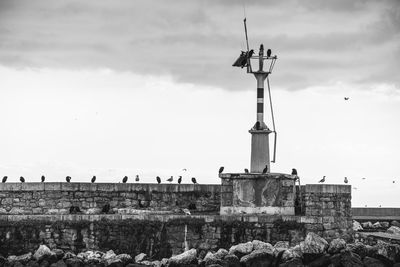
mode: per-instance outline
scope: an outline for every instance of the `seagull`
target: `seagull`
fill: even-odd
[[[260,123],[258,120],[255,125],[255,129],[258,130],[260,130],[261,126],[260,128]]]
[[[249,172],[250,171],[246,168],[245,167],[244,171],[247,175]]]
[[[344,100],[349,100],[349,97],[344,97]]]
[[[158,184],[162,183],[161,182],[161,179],[158,175],[156,178]]]
[[[297,175],[297,170],[294,168],[293,167],[291,175]]]
[[[172,182],[173,180],[173,176],[172,176],[166,180],[169,182]]]
[[[190,209],[184,208],[182,210],[185,214],[186,215],[191,215],[191,212],[188,210]]]
[[[344,183],[346,183],[347,185],[348,181],[347,177],[346,176],[344,179]]]
[[[70,176],[66,176],[66,180],[69,184],[71,180],[71,177]]]
[[[96,179],[96,176],[93,176],[91,180],[91,183],[95,183]]]
[[[392,183],[395,183],[394,179]]]
[[[21,176],[20,179],[21,183],[24,183],[25,181],[24,177]]]
[[[41,177],[41,182],[43,183],[45,180],[45,176],[43,174]]]
[[[196,178],[194,177],[192,177],[191,181],[195,184],[197,184]]]
[[[266,165],[262,172],[262,174],[266,174],[268,171],[268,165]]]
[[[138,182],[139,182],[139,175],[136,175],[135,181]]]
[[[268,49],[267,52],[267,57],[270,57],[272,52],[271,49]]]
[[[178,180],[178,184],[181,184],[182,180],[182,176],[179,176]]]
[[[187,171],[187,169],[185,168],[183,169],[181,170],[183,171]]]
[[[363,177],[362,180],[365,180],[367,178]]]
[[[324,183],[325,181],[325,177],[327,176],[323,176],[323,178],[318,182],[320,183]]]
[[[122,182],[125,183],[127,182],[128,178],[127,176],[124,176]]]
[[[2,180],[2,183],[5,183],[7,181],[8,177],[6,176],[4,176]]]
[[[221,174],[223,172],[224,168],[223,166],[219,168],[219,174]]]

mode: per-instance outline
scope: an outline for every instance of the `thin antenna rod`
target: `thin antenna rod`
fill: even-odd
[[[267,81],[269,97],[270,105],[272,120],[273,129],[274,137],[274,149],[273,160],[271,162],[275,163],[276,159],[276,152],[277,134],[275,129],[275,125],[274,116],[272,103],[271,92],[270,87],[269,78],[267,75]]]
[[[247,49],[248,52],[249,50],[249,45],[247,31],[246,18],[245,16],[244,21],[245,34]]]

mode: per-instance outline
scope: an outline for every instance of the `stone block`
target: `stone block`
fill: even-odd
[[[61,191],[61,184],[63,183],[55,182],[52,182],[48,183],[44,183],[44,190],[47,191]]]

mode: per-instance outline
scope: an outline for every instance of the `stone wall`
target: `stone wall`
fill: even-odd
[[[136,209],[141,210],[146,210],[170,212],[175,212],[181,208],[189,208],[195,212],[201,212],[218,213],[220,205],[220,185],[168,184],[139,184],[83,183],[0,183],[0,214],[61,214],[69,213],[70,206],[78,206],[83,213],[98,213],[107,203],[116,212],[129,212]]]

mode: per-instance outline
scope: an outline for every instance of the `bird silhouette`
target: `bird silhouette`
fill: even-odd
[[[344,97],[344,100],[349,100],[349,97]]]
[[[365,180],[367,178],[363,177],[362,180]]]
[[[41,181],[42,183],[45,182],[45,176],[43,174],[41,177]]]
[[[320,183],[324,183],[325,181],[325,177],[327,176],[323,176],[323,178],[318,182]]]
[[[93,176],[91,180],[91,183],[95,183],[96,179],[96,176]]]
[[[169,182],[172,182],[173,180],[173,176],[172,176],[166,180]]]
[[[246,168],[245,167],[244,171],[247,175],[249,172],[250,171]]]
[[[266,165],[262,172],[262,174],[266,174],[268,171],[268,165]]]
[[[270,57],[272,52],[271,49],[268,49],[267,52],[267,57]]]
[[[187,171],[187,169],[185,168],[183,169],[181,170],[183,171]]]
[[[224,168],[223,166],[219,168],[219,174],[221,174],[223,172]]]
[[[161,179],[158,175],[156,178],[158,184],[162,183],[161,182]]]
[[[125,175],[122,180],[123,183],[126,183],[128,179],[127,175],[126,177]]]
[[[6,176],[4,176],[2,180],[2,183],[5,183],[7,181],[8,177]]]
[[[182,180],[182,176],[179,176],[178,180],[178,184],[181,184]]]
[[[136,175],[135,180],[137,182],[139,182],[139,175]]]
[[[347,185],[348,181],[347,177],[344,177],[344,183],[346,183]]]
[[[20,182],[23,183],[25,182],[24,176],[23,178],[21,175],[20,180]]]
[[[291,175],[297,175],[297,170],[294,168],[292,168],[292,172]]]
[[[71,179],[71,177],[70,176],[66,176],[66,182],[70,183]]]
[[[395,183],[395,181],[392,182]]]
[[[256,130],[260,130],[261,126],[260,122],[258,121],[257,121],[254,127],[255,127]]]
[[[197,184],[196,178],[194,177],[192,177],[191,181],[195,184]]]

